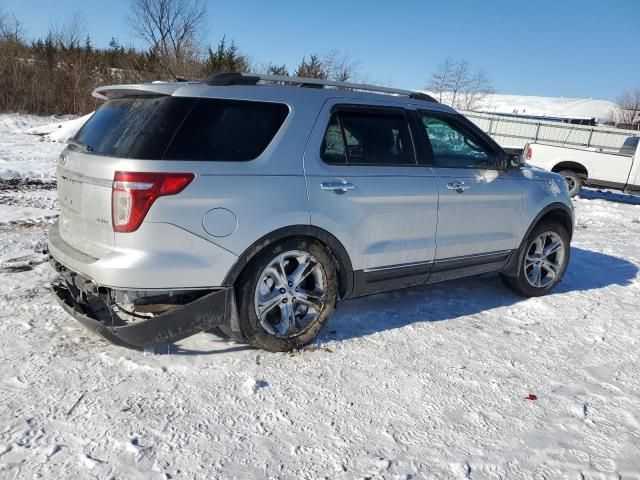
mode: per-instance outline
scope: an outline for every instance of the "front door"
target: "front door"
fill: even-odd
[[[498,152],[465,122],[455,115],[426,112],[418,113],[421,125],[426,133],[433,153],[433,166],[440,194],[439,203],[436,261],[456,260],[457,265],[463,265],[466,258],[471,265],[479,263],[474,257],[492,259],[491,255],[499,255],[519,247],[522,216],[522,177],[520,171],[502,171],[498,169]]]

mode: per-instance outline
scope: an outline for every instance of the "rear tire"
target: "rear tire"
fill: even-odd
[[[292,350],[300,348],[313,339],[321,329],[333,312],[337,297],[337,272],[335,262],[325,246],[314,240],[303,238],[293,238],[267,247],[254,258],[243,272],[238,281],[236,289],[238,298],[239,322],[245,341],[255,347],[275,352]]]
[[[581,191],[584,181],[575,171],[565,170],[558,173],[564,178],[569,190],[569,193],[572,198],[574,197]]]
[[[501,279],[509,288],[523,296],[530,297],[542,296],[550,292],[561,280],[569,263],[570,255],[570,236],[564,227],[557,223],[545,222],[537,225],[527,238],[519,254],[519,270],[517,276],[508,276],[501,273]]]

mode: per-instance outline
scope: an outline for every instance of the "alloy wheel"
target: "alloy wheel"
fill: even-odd
[[[536,288],[543,288],[549,286],[561,273],[565,259],[565,246],[563,241],[557,233],[553,232],[545,232],[538,236],[530,245],[525,256],[524,265],[525,275],[527,280],[530,285]]]
[[[289,338],[300,334],[307,330],[317,320],[324,308],[327,300],[326,289],[326,276],[321,264],[312,254],[301,250],[292,250],[281,254],[269,262],[260,275],[256,287],[254,298],[255,313],[262,327],[269,333],[278,337]]]

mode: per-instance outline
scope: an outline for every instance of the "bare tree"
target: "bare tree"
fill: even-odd
[[[456,62],[450,76],[450,81],[449,83],[451,88],[450,92],[451,96],[451,105],[457,108],[459,105],[459,98],[468,87],[470,79],[470,69],[469,64],[465,59],[460,61]]]
[[[353,81],[358,81],[359,73],[359,62],[353,60],[346,54],[335,50],[331,50],[322,57],[322,67],[328,79],[342,82]]]
[[[466,87],[462,93],[459,104],[461,109],[468,111],[475,110],[480,107],[482,100],[494,92],[491,81],[484,70],[478,70],[470,79],[466,84]]]
[[[65,23],[52,25],[49,30],[49,34],[51,38],[55,43],[59,47],[67,50],[80,47],[82,39],[85,36],[86,32],[83,26],[85,23],[82,16],[79,12],[74,13]]]
[[[614,123],[619,126],[626,128],[636,129],[640,130],[640,87],[636,87],[623,93],[617,100],[618,109],[614,114]]]
[[[137,36],[148,44],[150,49],[156,51],[168,72],[176,77],[175,68],[184,68],[186,62],[198,54],[202,31],[206,20],[206,8],[202,0],[131,0],[128,21]]]
[[[20,22],[14,14],[8,14],[0,9],[0,41],[8,41],[16,43],[23,41],[25,33],[24,25]]]
[[[427,86],[428,90],[434,93],[438,96],[438,100],[441,104],[443,101],[443,95],[451,89],[451,84],[450,86],[452,72],[456,63],[451,57],[447,57],[433,74]]]
[[[427,86],[428,90],[434,93],[441,103],[446,103],[456,108],[467,110],[472,110],[478,107],[483,99],[488,95],[494,92],[491,81],[483,70],[473,71],[468,61],[464,60],[457,60],[447,57],[432,76]]]

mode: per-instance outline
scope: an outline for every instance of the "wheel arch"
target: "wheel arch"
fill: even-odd
[[[338,271],[338,289],[340,298],[348,298],[353,290],[353,267],[349,256],[344,246],[336,237],[324,229],[311,225],[295,225],[278,229],[263,236],[248,247],[239,257],[224,279],[223,286],[233,286],[245,268],[258,253],[268,246],[280,241],[291,238],[300,237],[310,238],[323,244],[330,252],[336,263]]]
[[[519,273],[519,269],[521,265],[521,257],[527,239],[536,226],[543,222],[550,221],[560,223],[568,232],[570,240],[572,239],[574,227],[573,222],[573,215],[571,209],[566,204],[559,202],[555,202],[548,205],[540,211],[531,223],[523,237],[520,245],[511,257],[503,273],[509,276],[515,276]]]
[[[557,173],[566,170],[572,171],[581,176],[586,181],[589,177],[588,170],[585,166],[578,162],[572,161],[561,161],[554,166],[551,170],[552,172]]]

